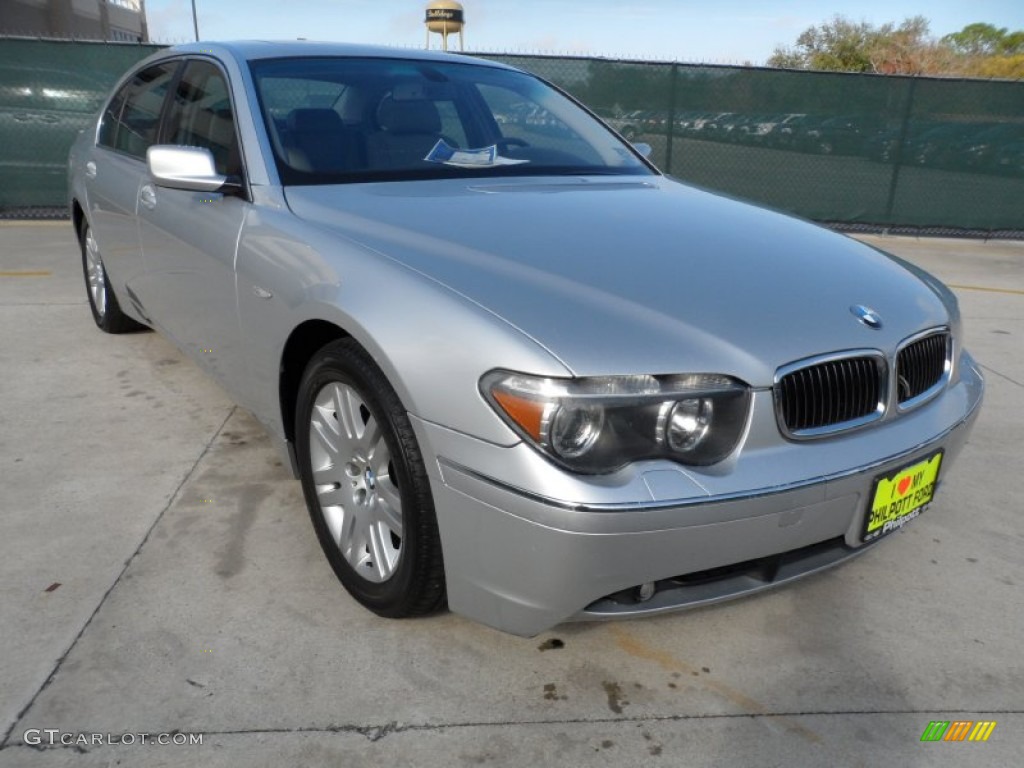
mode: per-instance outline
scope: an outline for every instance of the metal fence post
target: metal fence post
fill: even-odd
[[[672,175],[673,144],[674,142],[674,129],[676,106],[678,71],[678,62],[671,65],[669,101],[666,131],[666,143],[665,166],[666,173]]]
[[[888,225],[894,225],[893,213],[900,172],[902,156],[902,149],[907,135],[917,82],[917,78],[913,77],[909,83],[905,99],[905,103],[898,136],[891,159],[893,166],[883,222]]]

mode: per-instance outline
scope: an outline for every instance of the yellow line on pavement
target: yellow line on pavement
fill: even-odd
[[[52,275],[51,271],[47,270],[21,270],[19,271],[0,271],[0,277],[47,277]]]
[[[60,220],[0,220],[0,228],[9,227],[29,227],[44,226],[55,227],[59,226],[64,227],[68,227],[72,224],[69,219],[64,219]]]
[[[949,287],[955,289],[979,291],[1015,295],[1024,295],[1024,290],[995,288],[991,287],[949,284]]]

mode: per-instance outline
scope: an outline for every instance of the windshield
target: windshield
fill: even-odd
[[[649,167],[611,131],[568,98],[533,76],[500,68],[468,64],[408,60],[340,58],[261,59],[250,65],[281,180],[286,185],[320,184],[356,181],[472,176],[578,174],[651,174]]]

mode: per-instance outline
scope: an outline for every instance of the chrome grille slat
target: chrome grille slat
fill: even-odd
[[[824,391],[823,373],[821,367],[814,367],[813,371],[815,378],[815,385],[813,401],[816,405],[814,417],[814,423],[823,423],[825,418],[824,414],[825,408],[823,395]]]
[[[801,381],[805,386],[798,390],[798,395],[802,395],[802,415],[801,424],[810,423],[812,418],[811,411],[812,400],[811,393],[812,375],[808,372],[802,372]]]
[[[861,361],[860,360],[851,361],[851,384],[854,394],[854,401],[851,405],[851,413],[860,412],[864,411],[865,383]]]
[[[838,393],[836,390],[839,382],[839,376],[835,374],[839,364],[824,368],[822,372],[825,383],[824,389],[822,393],[822,398],[825,405],[824,409],[824,418],[827,423],[836,423],[837,419],[834,414],[835,408],[839,400]]]
[[[850,391],[848,386],[849,382],[849,377],[847,361],[841,361],[837,367],[838,396],[833,411],[833,417],[836,422],[842,422],[847,420],[845,414],[848,408]]]
[[[796,420],[801,421],[805,412],[804,409],[804,404],[799,395],[798,388],[790,386],[788,389],[790,401],[791,401]]]

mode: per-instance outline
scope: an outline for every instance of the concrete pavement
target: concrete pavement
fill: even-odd
[[[987,370],[987,400],[974,434],[933,507],[905,531],[841,568],[756,597],[658,619],[607,624],[567,624],[530,641],[507,636],[450,614],[404,622],[383,621],[357,606],[337,584],[315,541],[298,484],[289,478],[257,424],[163,339],[152,333],[105,337],[91,324],[70,224],[0,224],[0,711],[3,727],[0,766],[211,766],[866,765],[1010,765],[1024,751],[1024,603],[1021,599],[1024,393],[1024,243],[866,237],[958,286],[969,348]],[[80,744],[49,748],[34,741],[33,729],[78,734],[202,734],[202,745]],[[995,720],[998,724],[988,744],[920,743],[930,720]]]

